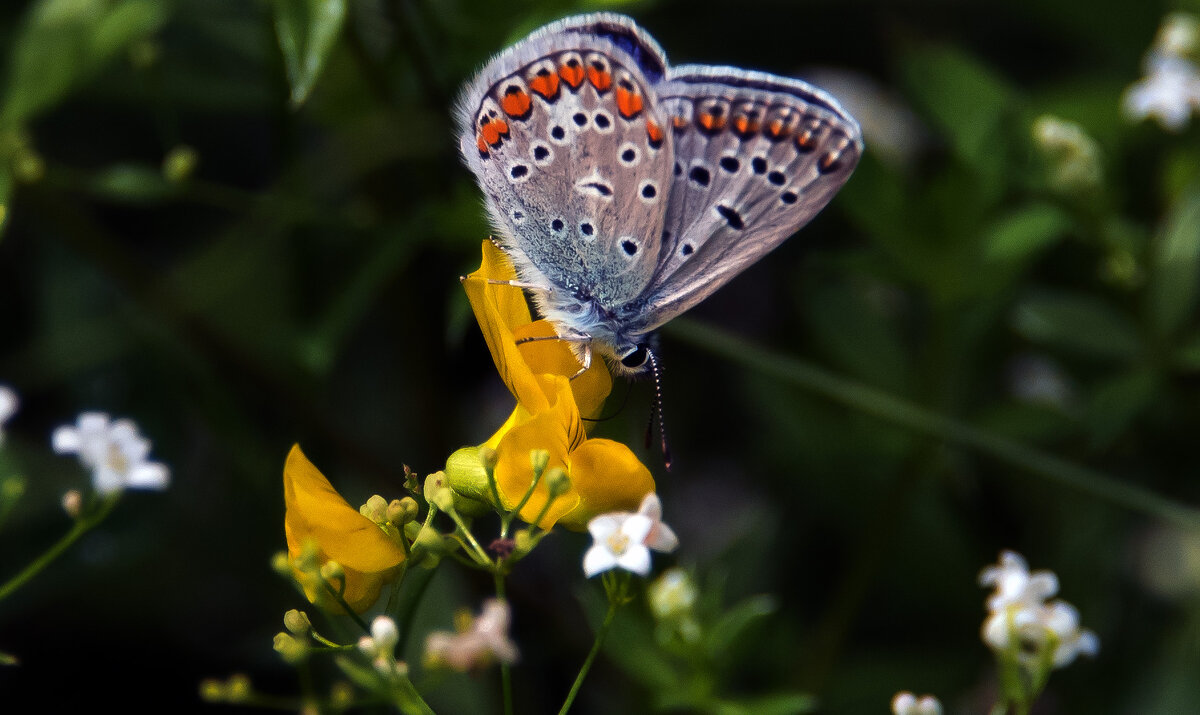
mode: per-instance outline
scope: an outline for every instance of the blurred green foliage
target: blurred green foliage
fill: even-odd
[[[504,4],[449,0],[46,0],[0,6],[4,80],[0,110],[0,378],[23,396],[0,466],[30,476],[27,494],[8,522],[0,566],[7,575],[67,528],[58,497],[83,479],[72,462],[48,456],[49,431],[85,408],[136,418],[175,477],[167,495],[129,495],[111,520],[0,611],[0,649],[20,655],[22,666],[0,669],[0,691],[14,711],[110,704],[129,712],[198,709],[198,680],[246,670],[262,690],[294,694],[297,684],[269,647],[281,613],[299,602],[267,565],[283,544],[280,471],[289,446],[298,440],[352,503],[399,495],[404,463],[433,472],[455,447],[481,442],[511,409],[457,285],[488,233],[478,191],[457,159],[451,106],[459,85],[490,55],[547,20],[606,7],[635,15],[676,61],[726,63],[784,73],[836,67],[876,93],[855,108],[867,129],[868,153],[842,194],[810,227],[688,316],[738,335],[746,349],[721,350],[686,320],[664,332],[666,410],[677,467],[658,478],[668,520],[682,536],[678,560],[697,569],[718,601],[744,605],[726,649],[683,684],[671,658],[650,657],[643,615],[628,614],[581,694],[579,712],[694,710],[697,692],[753,701],[772,692],[812,692],[823,712],[882,712],[897,689],[937,693],[953,712],[985,712],[994,680],[977,630],[984,614],[976,573],[1006,547],[1059,574],[1063,593],[1102,640],[1101,656],[1055,675],[1041,712],[1189,713],[1200,703],[1200,574],[1181,570],[1153,537],[1190,520],[1200,493],[1191,451],[1200,421],[1200,137],[1123,119],[1119,105],[1164,14],[1187,4],[1021,0],[1011,3],[535,0]],[[508,585],[523,662],[516,669],[518,712],[549,712],[563,699],[603,605],[576,591],[583,538],[564,533],[519,568]],[[1064,192],[1031,130],[1043,114],[1073,122],[1095,143],[1099,183]],[[443,567],[431,581],[408,638],[411,662],[427,628],[446,628],[455,608],[476,606],[492,586]],[[490,677],[419,681],[442,712],[486,712],[498,689]],[[651,392],[639,382],[611,399],[614,416],[596,429],[634,445],[641,440]],[[836,398],[830,375],[941,419],[923,422]],[[902,120],[916,127],[892,153],[870,149]],[[792,366],[773,373],[745,358],[762,347]],[[964,439],[1017,447],[1043,470]],[[759,712],[807,708],[808,698],[781,696]],[[1146,574],[1181,573],[1182,585],[1167,593]]]

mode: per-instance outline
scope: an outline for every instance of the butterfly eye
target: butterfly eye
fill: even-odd
[[[646,345],[638,345],[635,349],[621,358],[621,364],[627,368],[634,369],[639,368],[645,365],[649,356],[649,351]]]

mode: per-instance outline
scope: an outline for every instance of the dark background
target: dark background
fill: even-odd
[[[294,109],[270,1],[177,0],[132,13],[119,43],[104,51],[98,18],[129,2],[82,1],[3,4],[0,37],[8,65],[0,151],[11,185],[0,253],[0,379],[22,395],[0,462],[30,487],[0,535],[0,578],[6,578],[68,529],[60,494],[87,482],[73,460],[49,454],[49,433],[87,408],[135,418],[174,477],[166,494],[129,493],[108,521],[0,607],[0,647],[22,661],[0,671],[0,710],[28,713],[110,705],[127,712],[199,710],[198,681],[245,671],[264,693],[296,694],[296,676],[270,648],[284,611],[304,604],[268,563],[283,546],[281,464],[296,440],[355,506],[374,493],[401,497],[402,463],[432,473],[456,447],[483,441],[511,409],[456,278],[474,268],[487,230],[474,181],[457,159],[451,105],[458,88],[486,58],[540,24],[574,12],[608,8],[634,15],[676,62],[711,62],[813,77],[836,70],[867,86],[867,101],[850,106],[864,123],[868,152],[844,192],[809,227],[662,335],[667,418],[676,465],[664,475],[654,450],[642,452],[683,545],[671,561],[694,568],[706,592],[727,605],[768,593],[777,608],[720,658],[714,686],[729,696],[808,690],[832,713],[884,712],[897,689],[937,693],[951,712],[986,712],[994,686],[991,657],[977,636],[985,612],[976,574],[1006,547],[1059,574],[1063,593],[1102,640],[1102,654],[1055,674],[1038,712],[1187,713],[1200,698],[1200,565],[1175,566],[1176,531],[1126,497],[1097,498],[1087,482],[1075,488],[970,447],[948,431],[885,420],[695,341],[695,322],[718,327],[774,354],[880,390],[951,419],[1186,504],[1195,502],[1200,353],[1195,260],[1163,269],[1163,227],[1200,193],[1197,136],[1124,120],[1119,107],[1169,6],[1111,0],[796,2],[348,0],[348,16],[306,103]],[[586,538],[558,534],[508,580],[523,661],[515,670],[518,712],[554,712],[589,646],[598,584],[584,584],[578,566]],[[1086,193],[1055,191],[1029,129],[1046,112],[1080,124],[1097,141],[1104,182]],[[615,637],[583,690],[578,712],[650,712],[652,693]],[[450,566],[438,571],[410,643],[489,594],[490,579]],[[490,675],[420,680],[441,712],[486,712],[499,690]],[[610,403],[617,415],[596,430],[640,448],[652,391],[617,380]],[[179,183],[163,178],[163,159],[183,145],[196,151],[195,172]],[[1036,367],[1066,388],[1026,399]],[[915,126],[896,147],[878,131]],[[48,97],[24,113],[11,108],[41,91]],[[58,6],[67,20],[36,18]],[[998,240],[1017,248],[997,259]]]

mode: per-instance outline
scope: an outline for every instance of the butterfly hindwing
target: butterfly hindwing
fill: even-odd
[[[462,151],[485,192],[489,211],[522,279],[606,305],[622,305],[644,292],[658,264],[662,229],[671,177],[672,140],[659,109],[654,86],[645,73],[665,72],[666,63],[656,45],[622,17],[599,15],[557,23],[540,30],[491,61],[468,89],[460,105]]]
[[[658,88],[659,100],[672,130],[675,153],[670,197],[663,228],[663,246],[650,285],[639,303],[643,306],[639,329],[651,330],[699,302],[789,237],[823,208],[848,178],[863,150],[859,125],[828,95],[801,81],[733,68],[692,65],[672,68]]]

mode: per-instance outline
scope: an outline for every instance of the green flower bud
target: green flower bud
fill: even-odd
[[[309,653],[309,648],[307,643],[302,639],[297,638],[286,632],[279,632],[274,638],[273,646],[274,650],[280,654],[284,661],[290,664],[295,664],[301,662],[306,659]]]
[[[388,520],[386,515],[388,503],[382,496],[376,494],[370,497],[359,509],[360,514],[378,524],[384,523]]]
[[[568,492],[572,486],[571,480],[564,470],[558,467],[553,467],[546,476],[546,484],[551,499],[556,498]]]
[[[540,475],[544,473],[548,464],[550,459],[550,455],[549,451],[542,449],[536,449],[530,451],[530,459],[532,468],[535,475]]]
[[[195,149],[186,145],[181,145],[174,148],[164,157],[162,170],[165,178],[172,183],[180,183],[191,177],[198,162],[198,155]]]
[[[226,682],[226,701],[232,703],[240,703],[246,701],[252,694],[252,685],[249,677],[244,674],[235,674]]]
[[[446,474],[439,471],[427,477],[424,485],[423,492],[428,501],[442,511],[447,512],[453,512],[455,507],[453,493],[448,484]]]
[[[311,630],[312,626],[310,619],[305,612],[295,609],[291,609],[284,614],[284,624],[286,629],[291,633],[295,635],[301,635],[306,634]]]
[[[400,526],[416,520],[419,515],[419,506],[413,497],[405,497],[402,499],[397,499],[389,503],[387,510],[387,520],[391,523]]]

